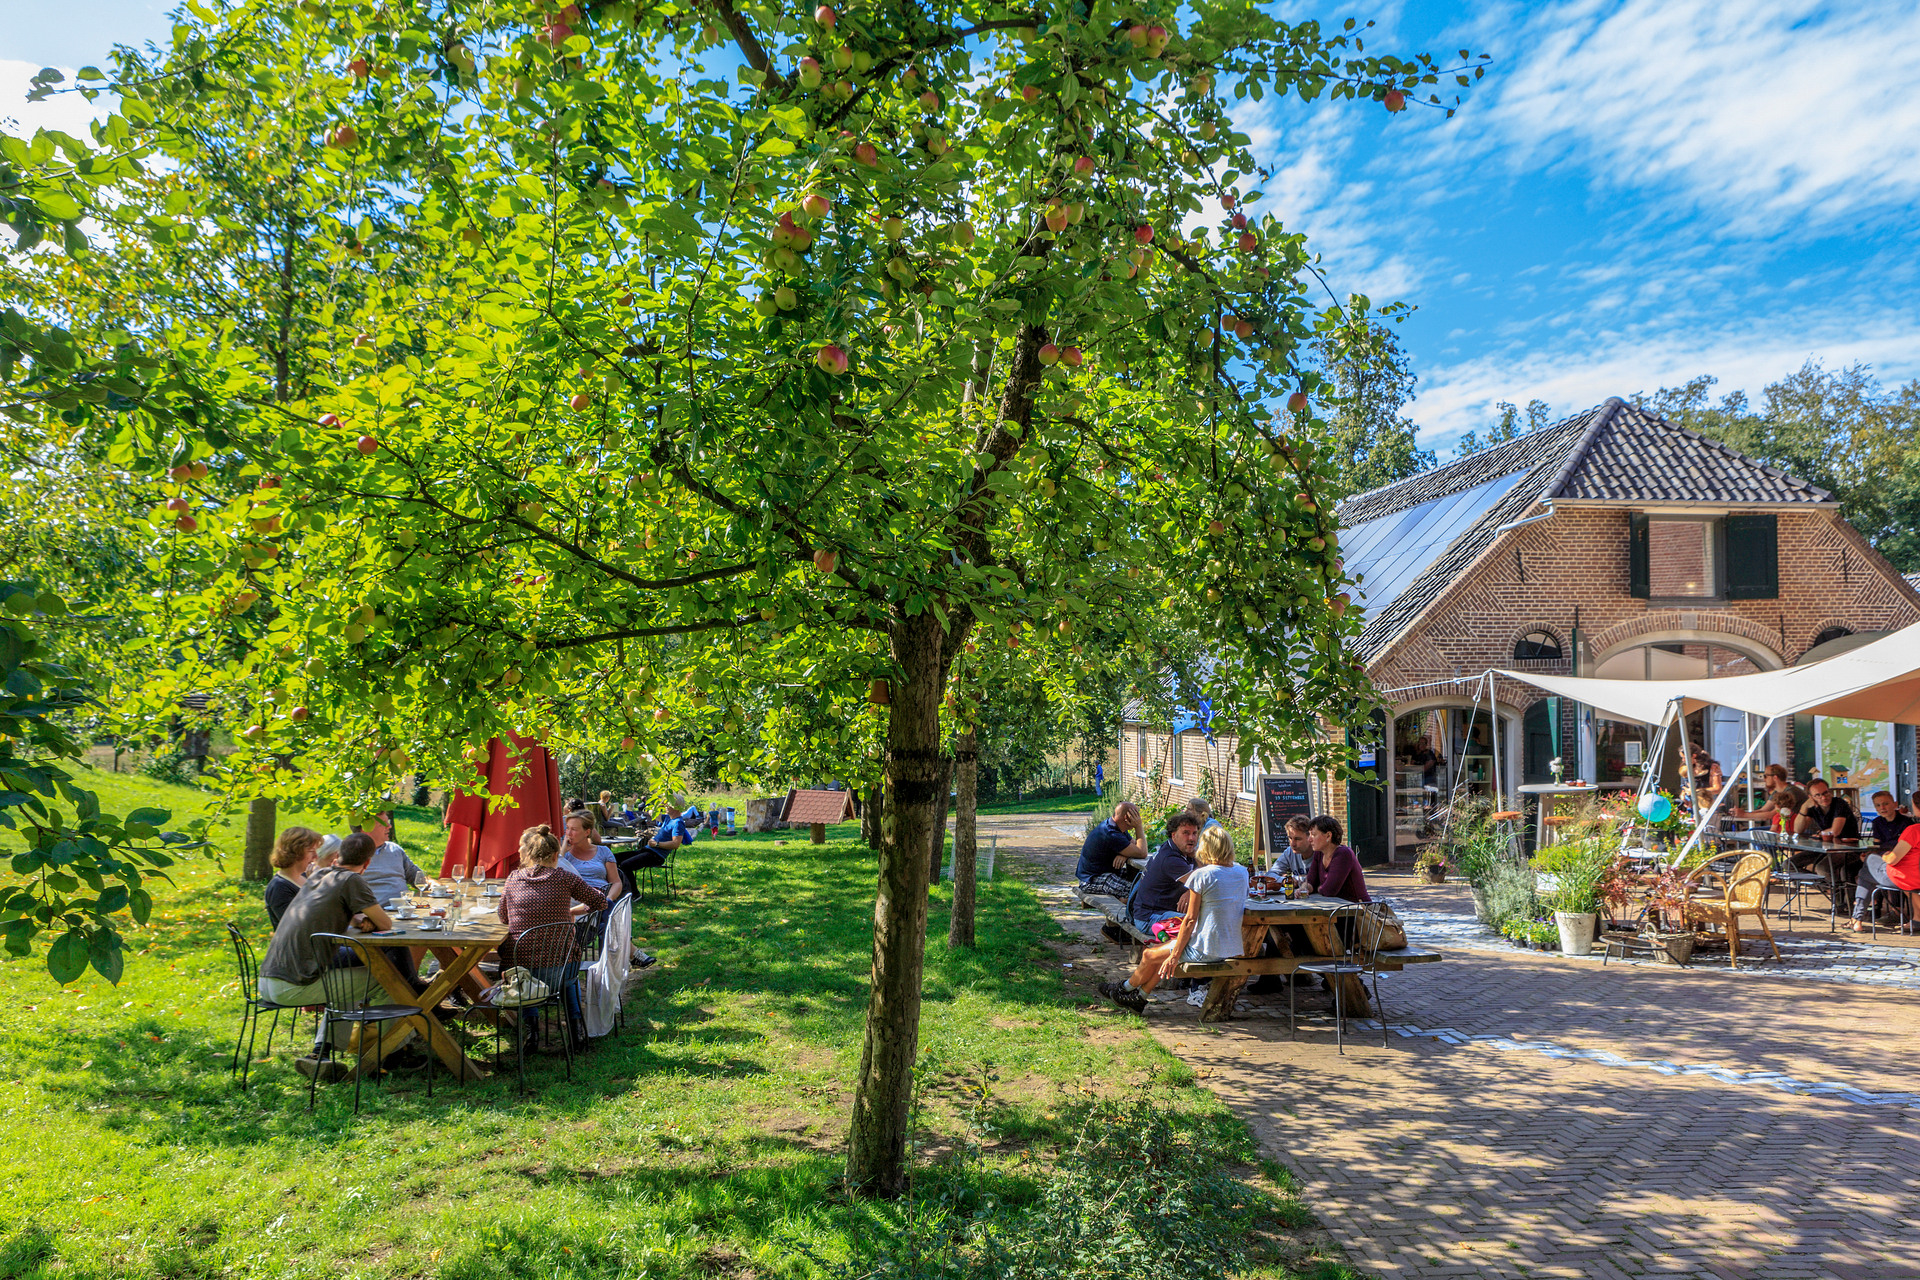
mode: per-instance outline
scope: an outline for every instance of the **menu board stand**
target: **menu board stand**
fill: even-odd
[[[1313,812],[1309,779],[1301,773],[1259,775],[1257,786],[1257,796],[1260,842],[1269,860],[1288,843],[1284,827],[1288,819],[1294,816],[1311,817]]]

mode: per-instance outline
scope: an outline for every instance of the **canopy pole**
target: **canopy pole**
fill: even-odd
[[[1675,860],[1682,863],[1699,841],[1704,831],[1720,809],[1727,793],[1731,789],[1730,785],[1723,787],[1706,810],[1699,818],[1691,836]],[[1752,738],[1740,762],[1740,768],[1745,769],[1758,746],[1759,738]],[[1774,720],[1770,718],[1762,735],[1771,730]]]
[[[1500,742],[1501,737],[1497,708],[1497,693],[1494,673],[1490,668],[1485,675],[1487,689],[1490,737],[1492,742],[1492,786],[1495,810],[1506,810],[1505,796],[1502,784]]]

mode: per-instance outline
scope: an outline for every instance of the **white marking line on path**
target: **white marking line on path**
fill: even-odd
[[[1483,1047],[1509,1052],[1533,1052],[1549,1058],[1598,1062],[1604,1065],[1649,1070],[1666,1075],[1706,1075],[1727,1084],[1760,1086],[1803,1096],[1833,1097],[1866,1106],[1897,1106],[1920,1110],[1920,1093],[1873,1093],[1839,1082],[1804,1082],[1776,1072],[1743,1072],[1716,1064],[1680,1064],[1665,1060],[1631,1059],[1610,1051],[1571,1049],[1546,1040],[1530,1040],[1506,1035],[1468,1034],[1449,1028],[1430,1030],[1402,1023],[1389,1028],[1405,1038],[1427,1038],[1462,1047]],[[1350,1025],[1376,1031],[1380,1026],[1378,1020],[1354,1019]]]

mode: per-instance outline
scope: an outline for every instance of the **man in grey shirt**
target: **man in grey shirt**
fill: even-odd
[[[381,815],[373,831],[365,833],[376,845],[362,876],[378,903],[384,904],[407,893],[408,889],[427,885],[428,878],[421,868],[412,862],[400,845],[386,836],[391,832],[391,815]]]

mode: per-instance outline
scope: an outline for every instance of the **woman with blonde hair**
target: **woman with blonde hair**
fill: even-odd
[[[1161,981],[1176,976],[1180,963],[1210,963],[1243,955],[1241,924],[1249,888],[1249,871],[1236,863],[1233,840],[1224,826],[1203,830],[1195,856],[1196,868],[1182,879],[1188,894],[1186,908],[1172,941],[1145,948],[1138,966],[1124,983],[1102,983],[1099,992],[1124,1009],[1143,1013],[1147,997]]]
[[[519,938],[530,929],[571,920],[575,914],[589,910],[604,910],[610,905],[606,896],[573,873],[557,866],[562,844],[550,825],[543,824],[525,829],[519,844],[520,866],[507,877],[498,910],[499,919],[508,926],[509,936],[499,948],[503,963],[515,963],[514,950]],[[547,957],[539,958],[541,964],[563,962]]]
[[[268,882],[263,895],[264,906],[271,925],[277,927],[286,909],[303,886],[323,840],[321,833],[295,825],[279,833],[270,855],[270,863],[275,869],[275,874]]]

